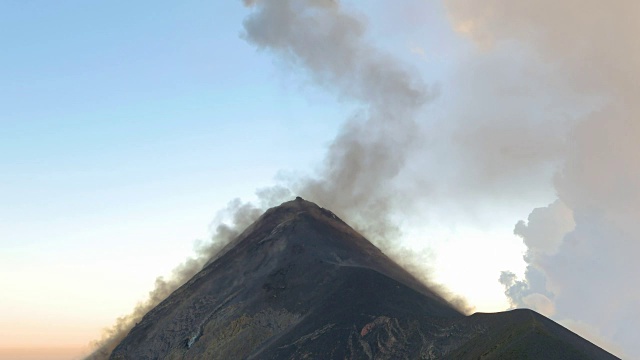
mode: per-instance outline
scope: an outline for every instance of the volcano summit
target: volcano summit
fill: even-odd
[[[298,198],[269,210],[205,265],[200,272],[143,317],[111,354],[111,359],[505,359],[616,359],[615,357],[547,318],[530,310],[516,310],[505,313],[464,315],[436,293],[418,281],[330,211]]]

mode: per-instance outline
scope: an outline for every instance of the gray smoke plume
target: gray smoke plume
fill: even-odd
[[[254,11],[245,22],[245,38],[260,49],[270,52],[295,67],[304,69],[312,82],[338,95],[341,99],[354,101],[362,106],[363,110],[348,120],[330,147],[319,172],[311,178],[293,180],[288,185],[296,193],[336,212],[347,219],[374,240],[393,237],[397,231],[389,217],[395,196],[393,180],[401,170],[417,133],[415,120],[416,112],[435,95],[422,81],[420,76],[404,68],[392,57],[369,45],[364,38],[365,25],[355,17],[344,12],[335,0],[286,1],[250,1]]]
[[[532,307],[547,314],[586,337],[623,357],[640,358],[640,347],[637,342],[637,330],[640,325],[640,289],[632,284],[640,271],[640,264],[635,257],[640,251],[640,131],[640,42],[635,34],[640,33],[640,24],[636,20],[640,12],[640,3],[634,0],[623,0],[605,3],[597,0],[516,2],[505,0],[478,2],[471,0],[446,0],[449,10],[458,29],[467,34],[489,53],[513,41],[533,52],[530,62],[543,61],[548,68],[547,91],[583,100],[575,103],[564,146],[560,153],[561,163],[553,182],[558,200],[548,206],[533,210],[527,222],[518,222],[514,232],[522,237],[528,249],[525,259],[528,265],[524,279],[518,280],[512,273],[504,272],[500,280],[514,306]],[[553,124],[551,112],[539,114],[542,124]]]
[[[245,5],[252,7],[252,12],[244,23],[244,38],[259,49],[271,52],[294,68],[302,69],[314,84],[337,94],[340,99],[355,102],[362,109],[347,121],[329,148],[323,163],[315,176],[287,180],[283,185],[258,191],[260,205],[243,204],[238,201],[233,202],[223,213],[232,214],[233,220],[230,225],[220,225],[210,244],[198,251],[197,255],[176,268],[168,281],[160,277],[146,301],[138,305],[132,314],[119,319],[97,344],[98,350],[88,359],[104,359],[136,323],[151,309],[189,279],[227,243],[252,222],[268,207],[288,199],[295,193],[337,213],[423,281],[428,283],[422,257],[405,249],[388,246],[398,236],[399,230],[390,217],[400,197],[395,193],[394,180],[401,171],[418,132],[415,117],[420,108],[436,94],[422,82],[420,76],[401,66],[396,59],[369,45],[364,37],[365,25],[357,18],[344,12],[335,0],[244,0]],[[463,300],[432,284],[430,284],[463,310],[469,310]]]
[[[392,217],[401,206],[408,206],[406,199],[399,195],[396,180],[401,173],[420,133],[416,117],[421,108],[436,96],[437,92],[426,85],[419,74],[405,67],[395,58],[370,45],[365,38],[365,26],[358,18],[346,12],[333,0],[284,0],[278,1],[256,0],[244,3],[254,7],[254,11],[245,21],[245,39],[262,50],[270,52],[294,67],[304,69],[313,83],[338,95],[341,99],[353,101],[362,106],[363,110],[346,121],[336,138],[332,142],[318,172],[310,177],[290,180],[286,185],[293,192],[337,213],[378,246],[388,255],[423,282],[439,293],[464,312],[470,312],[471,308],[465,300],[451,293],[445,288],[432,282],[425,255],[402,247],[397,241],[401,231]]]

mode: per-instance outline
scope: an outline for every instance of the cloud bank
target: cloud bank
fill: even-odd
[[[607,3],[593,0],[516,2],[501,0],[478,2],[467,0],[446,0],[447,5],[456,28],[470,37],[485,51],[492,52],[513,41],[533,52],[531,62],[543,62],[549,68],[548,91],[583,100],[574,103],[574,110],[560,155],[561,165],[555,173],[553,184],[558,199],[549,206],[532,210],[528,220],[517,223],[514,233],[521,236],[528,248],[525,258],[528,266],[525,278],[519,280],[506,271],[500,279],[514,305],[531,307],[550,315],[606,347],[610,341],[618,346],[609,350],[634,358],[640,358],[640,350],[635,339],[640,322],[640,290],[630,282],[634,275],[640,274],[640,263],[633,258],[640,250],[640,124],[640,108],[638,104],[640,89],[640,44],[635,35],[640,31],[640,25],[635,19],[640,13],[640,4],[635,1],[618,1]],[[552,124],[553,112],[539,114],[542,124]]]

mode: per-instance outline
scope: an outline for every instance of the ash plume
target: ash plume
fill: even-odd
[[[106,331],[95,352],[87,359],[105,359],[128,332],[146,313],[189,279],[226,244],[258,217],[266,208],[288,199],[295,193],[334,211],[346,219],[384,251],[424,282],[429,283],[421,258],[405,249],[392,247],[390,241],[397,238],[399,231],[391,216],[399,198],[395,192],[394,180],[401,171],[416,139],[417,127],[415,117],[421,107],[435,96],[435,91],[428,88],[417,74],[411,72],[391,56],[369,45],[365,39],[365,25],[358,18],[343,11],[336,0],[244,0],[253,10],[244,23],[244,38],[261,50],[270,52],[292,66],[303,70],[312,83],[336,94],[340,99],[354,102],[361,106],[361,110],[346,122],[330,146],[324,160],[314,177],[288,179],[282,185],[257,191],[260,205],[233,201],[223,213],[232,216],[230,225],[220,224],[210,243],[177,268],[169,279],[158,278],[154,289],[147,300],[139,304],[132,314],[120,318],[114,326]],[[462,310],[469,311],[464,300],[446,292],[445,288],[437,287],[442,295]]]
[[[303,69],[313,83],[338,95],[341,99],[353,101],[361,105],[363,110],[348,120],[330,146],[319,171],[313,177],[293,180],[287,185],[296,193],[336,212],[345,217],[374,241],[395,236],[398,230],[389,218],[395,197],[393,180],[401,171],[417,135],[416,112],[434,96],[435,92],[427,87],[419,76],[404,67],[394,58],[369,45],[365,39],[365,26],[358,18],[343,11],[337,1],[300,1],[286,0],[282,1],[252,1],[253,12],[244,23],[246,40],[265,51],[269,51],[292,66]]]

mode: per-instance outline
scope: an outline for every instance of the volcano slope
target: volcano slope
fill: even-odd
[[[516,310],[504,313],[464,315],[436,293],[422,284],[331,212],[300,198],[267,211],[237,238],[229,244],[196,275],[143,317],[111,354],[111,359],[617,359],[608,353],[541,315],[529,310]]]

